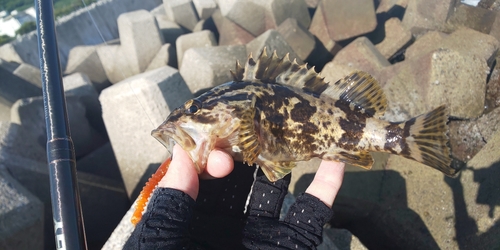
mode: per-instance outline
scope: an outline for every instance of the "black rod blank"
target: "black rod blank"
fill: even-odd
[[[47,152],[54,226],[57,249],[87,249],[80,198],[76,175],[76,161],[73,143],[71,139],[64,92],[54,21],[52,0],[35,0],[35,6],[37,17],[38,45],[46,125],[47,131]]]

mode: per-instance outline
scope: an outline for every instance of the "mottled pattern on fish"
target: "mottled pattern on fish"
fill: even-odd
[[[233,73],[234,81],[218,86],[191,100],[173,112],[161,126],[151,133],[166,146],[171,147],[168,140],[173,139],[189,152],[200,173],[205,166],[208,153],[215,147],[223,149],[237,159],[251,164],[255,163],[261,166],[267,177],[272,181],[279,179],[288,174],[298,161],[305,161],[315,157],[343,162],[369,169],[374,162],[369,152],[387,152],[418,161],[440,170],[449,176],[457,173],[450,165],[447,131],[447,109],[443,106],[439,107],[427,114],[400,123],[396,123],[380,120],[388,104],[383,92],[375,79],[365,72],[355,72],[332,84],[326,83],[314,70],[290,61],[287,56],[281,59],[274,53],[270,58],[264,50],[257,62],[250,56],[244,68],[237,64]]]

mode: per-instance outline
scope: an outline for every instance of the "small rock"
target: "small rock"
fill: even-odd
[[[498,107],[500,107],[500,64],[498,63],[498,59],[497,57],[497,62],[491,73],[490,79],[487,84],[486,88],[485,107],[485,113],[489,113],[490,112],[494,109]]]
[[[283,22],[278,26],[277,30],[298,56],[301,60],[305,61],[313,51],[315,46],[315,39],[313,35],[305,28],[300,25],[295,19],[289,18]]]
[[[320,3],[323,14],[329,35],[333,41],[340,41],[356,37],[360,35],[368,33],[376,29],[377,23],[373,1],[369,0],[353,0],[349,1],[335,0],[324,0]]]
[[[374,75],[378,72],[385,67],[390,66],[390,64],[387,60],[366,37],[359,37],[341,50],[337,54],[333,60],[337,65],[343,65],[351,67],[354,69],[366,71],[368,73]]]
[[[420,0],[418,1],[409,1],[404,16],[402,23],[407,28],[405,29],[410,30],[413,35],[417,36],[426,32],[430,30],[444,30],[445,23],[449,13],[455,6],[455,0],[447,0],[436,2],[433,0]]]
[[[383,41],[375,46],[385,58],[389,59],[397,52],[403,48],[411,42],[412,38],[412,34],[408,31],[401,25],[401,21],[397,18],[391,18],[385,22],[385,37]]]
[[[323,6],[319,4],[313,16],[309,30],[312,34],[318,38],[322,45],[331,55],[335,55],[342,47],[330,36],[324,15]],[[318,47],[319,44],[315,45]]]
[[[238,59],[243,64],[246,60],[247,57],[245,45],[234,45],[232,46],[204,47],[200,48],[193,48],[186,51],[180,73],[188,86],[192,93],[197,93],[202,90],[216,86],[233,80],[230,70],[234,70],[235,63]]]
[[[64,74],[72,74],[78,72],[85,74],[88,76],[94,85],[95,89],[99,92],[111,85],[107,78],[106,73],[97,52],[97,46],[76,46],[70,50],[66,67]]]
[[[186,34],[179,37],[176,42],[176,51],[178,63],[178,66],[181,67],[184,54],[187,50],[191,48],[204,47],[211,47],[217,45],[214,34],[211,31],[205,30],[199,32]]]
[[[23,63],[16,68],[16,70],[12,73],[15,75],[27,81],[40,88],[42,88],[42,84],[40,71],[39,68],[33,66],[29,64]]]
[[[165,66],[127,79],[104,90],[99,97],[102,106],[103,118],[127,192],[130,198],[136,187],[142,188],[142,183],[138,183],[150,165],[165,161],[168,154],[167,150],[151,136],[151,131],[161,124],[167,117],[172,110],[180,106],[188,99],[193,96],[176,69]]]
[[[158,24],[158,26],[162,35],[164,43],[173,44],[175,44],[176,41],[178,37],[179,37],[185,33],[183,29],[176,23],[167,19],[169,18],[165,15],[155,15],[156,20]]]
[[[165,66],[177,67],[177,62],[176,51],[173,45],[171,44],[164,44],[160,49],[157,54],[153,59],[146,70],[144,71],[149,71],[155,69]]]
[[[192,1],[200,19],[208,19],[213,13],[217,7],[217,5],[215,1],[213,0],[192,0]]]
[[[0,217],[2,222],[0,226],[0,244],[7,249],[44,249],[44,232],[43,228],[44,224],[44,210],[42,202],[28,191],[13,178],[10,175],[4,166],[0,165]]]
[[[310,18],[306,3],[302,0],[257,0],[259,1],[241,0],[232,1],[226,0],[219,0],[218,2],[222,15],[226,17],[242,27],[254,36],[259,36],[267,30],[270,29],[276,29],[282,22],[288,18],[294,18],[304,27],[309,27],[311,19]]]
[[[219,45],[241,45],[246,44],[255,38],[252,34],[234,22],[227,18],[222,15],[219,9],[218,9],[213,13],[212,18],[219,32]]]
[[[282,35],[275,30],[268,30],[250,42],[246,45],[247,55],[252,54],[256,59],[260,55],[265,46],[269,55],[272,55],[273,51],[276,50],[278,56],[281,57],[285,56],[285,54],[289,53],[290,60],[294,60],[296,58],[298,63],[302,63],[302,61],[290,46],[285,40]]]
[[[190,31],[192,31],[195,25],[199,21],[198,16],[194,7],[192,0],[163,0],[164,5],[166,13],[171,19],[173,21]]]

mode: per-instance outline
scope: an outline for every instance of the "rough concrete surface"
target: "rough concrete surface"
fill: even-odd
[[[144,182],[140,182],[143,175],[150,176],[149,172],[145,174],[146,170],[156,164],[163,162],[168,155],[167,150],[155,139],[151,135],[151,131],[161,124],[172,110],[183,104],[192,95],[177,70],[166,66],[161,68],[143,73],[127,79],[104,90],[99,97],[102,106],[104,122],[123,178],[128,195],[131,196],[137,188],[141,189]]]

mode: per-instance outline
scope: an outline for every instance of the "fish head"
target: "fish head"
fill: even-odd
[[[232,100],[226,96],[218,96],[202,95],[200,97],[188,100],[185,104],[175,109],[161,125],[156,129],[152,131],[152,135],[172,153],[173,146],[177,143],[189,154],[199,174],[205,169],[209,153],[215,148],[230,150],[235,140],[238,141],[238,133],[241,121],[241,114],[240,110],[249,108],[248,102],[243,100]]]

